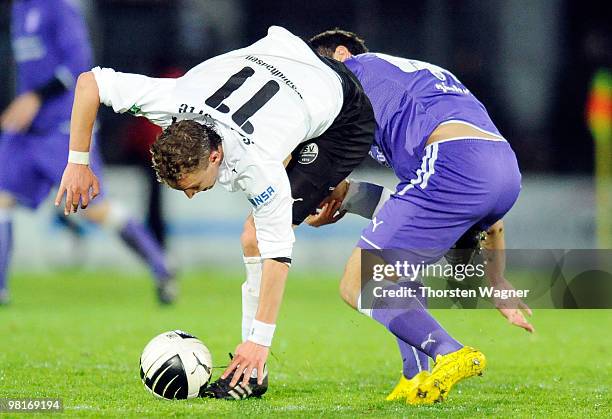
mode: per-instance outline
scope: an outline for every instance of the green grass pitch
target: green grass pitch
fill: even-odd
[[[183,275],[181,299],[175,307],[159,307],[154,301],[149,280],[143,275],[128,275],[115,272],[93,273],[69,271],[40,275],[15,273],[12,277],[13,305],[0,308],[0,397],[62,397],[67,415],[136,417],[175,415],[179,416],[296,415],[307,417],[330,416],[508,417],[592,417],[609,415],[612,408],[611,397],[612,370],[611,351],[612,311],[579,311],[537,310],[532,320],[538,332],[532,336],[507,324],[495,310],[436,310],[435,317],[464,343],[480,348],[488,357],[487,374],[459,383],[445,403],[424,407],[415,407],[383,401],[399,377],[401,366],[394,339],[378,324],[346,307],[337,296],[337,279],[333,274],[291,274],[270,361],[271,387],[263,399],[237,402],[215,400],[165,401],[154,398],[143,388],[138,375],[138,358],[147,341],[163,331],[179,328],[195,334],[210,348],[216,365],[226,365],[228,352],[239,342],[241,273],[208,272]]]

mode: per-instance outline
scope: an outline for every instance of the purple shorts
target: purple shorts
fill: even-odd
[[[363,231],[357,246],[363,249],[401,249],[415,255],[415,263],[431,263],[439,260],[456,241],[472,226],[485,230],[504,216],[517,200],[521,187],[521,176],[514,152],[506,141],[494,141],[465,139],[434,143],[426,147],[421,165],[412,172],[411,179],[402,179],[395,192]]]
[[[59,185],[66,165],[69,147],[69,135],[55,131],[46,135],[2,133],[0,137],[0,191],[10,193],[20,205],[35,209],[44,201],[53,187]],[[91,167],[101,183],[102,165],[100,157],[95,147],[92,147],[91,158]]]

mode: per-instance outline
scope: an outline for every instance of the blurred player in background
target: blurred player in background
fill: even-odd
[[[373,105],[377,123],[376,137],[370,153],[378,162],[392,168],[400,181],[395,193],[377,185],[360,182],[343,182],[334,191],[320,214],[307,221],[316,226],[337,221],[348,210],[371,219],[347,265],[341,284],[341,295],[348,304],[381,323],[396,336],[403,361],[403,376],[387,400],[402,399],[412,404],[429,403],[443,400],[452,386],[461,379],[481,373],[485,365],[483,353],[458,343],[425,311],[426,301],[418,292],[419,302],[399,308],[392,298],[381,297],[374,300],[371,307],[360,307],[361,289],[360,250],[405,249],[413,264],[437,262],[460,239],[459,248],[468,242],[473,249],[478,243],[478,231],[488,231],[485,246],[500,251],[504,246],[502,218],[518,198],[521,178],[515,154],[490,119],[484,107],[451,72],[431,64],[379,54],[369,54],[364,42],[353,33],[333,29],[316,36],[310,42],[320,54],[342,61],[360,80]],[[504,260],[492,252],[495,257],[486,267],[486,275],[493,286],[504,289],[512,288],[503,275]],[[519,308],[531,312],[521,301],[513,307],[498,305],[499,310],[511,323],[530,331],[534,329],[525,319]],[[404,287],[419,288],[422,284],[410,282],[388,283],[390,291]],[[432,371],[428,372],[428,356],[437,362]]]
[[[70,0],[15,0],[12,5],[12,41],[17,69],[17,96],[1,114],[0,121],[2,132],[0,139],[0,303],[8,303],[7,277],[13,240],[12,212],[16,204],[36,209],[45,198],[53,185],[59,184],[68,153],[70,116],[76,77],[91,66],[92,57],[84,17]],[[162,249],[147,230],[120,205],[101,199],[83,214],[88,220],[118,234],[125,244],[146,261],[155,279],[158,297],[161,303],[169,303],[174,300],[176,292],[175,282]],[[90,161],[100,175],[101,161],[98,153],[94,147]]]

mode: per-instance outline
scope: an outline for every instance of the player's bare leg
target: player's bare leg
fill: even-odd
[[[430,376],[424,377],[420,383],[412,387],[406,401],[411,404],[428,404],[444,400],[453,385],[461,379],[481,374],[486,364],[484,354],[470,347],[465,347],[451,337],[427,311],[415,297],[397,298],[386,297],[384,293],[377,293],[383,297],[373,297],[370,307],[362,307],[362,293],[371,293],[371,286],[380,286],[384,290],[399,292],[401,287],[397,284],[389,281],[379,282],[373,285],[371,280],[362,287],[362,262],[371,265],[384,262],[366,251],[356,248],[349,259],[340,283],[340,294],[346,303],[385,326],[390,332],[410,345],[421,348],[423,352],[436,361]],[[368,269],[363,272],[372,271]]]
[[[9,303],[9,298],[7,282],[8,276],[8,270],[13,243],[12,226],[12,222],[13,210],[15,206],[15,199],[8,193],[4,192],[0,192],[0,305],[4,305]]]
[[[148,265],[155,279],[158,298],[161,304],[169,304],[175,300],[177,293],[176,281],[173,273],[169,267],[164,253],[159,244],[142,223],[131,217],[127,211],[117,204],[107,201],[91,204],[84,212],[84,217],[93,223],[109,229],[118,235],[126,245],[140,256]]]

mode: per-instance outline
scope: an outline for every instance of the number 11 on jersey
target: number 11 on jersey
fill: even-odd
[[[247,120],[251,117],[269,101],[280,89],[279,85],[275,80],[271,80],[266,83],[246,102],[236,111],[232,115],[232,119],[242,130],[248,134],[254,133],[254,126]],[[223,113],[230,113],[230,108],[222,102],[229,97],[245,83],[255,72],[253,68],[247,66],[231,76],[223,85],[208,98],[206,99],[205,104]]]

